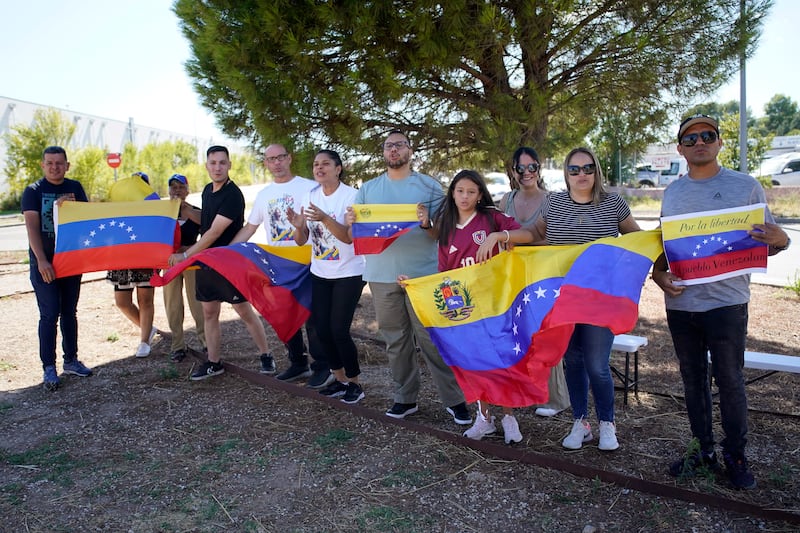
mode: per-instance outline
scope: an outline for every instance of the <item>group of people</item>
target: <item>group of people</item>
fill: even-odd
[[[199,241],[187,238],[167,261],[172,266],[207,248],[247,241],[263,223],[269,246],[311,245],[312,310],[306,326],[307,345],[300,329],[286,345],[290,366],[275,377],[287,381],[304,380],[323,394],[352,404],[364,399],[357,350],[349,331],[364,284],[368,283],[395,386],[393,402],[385,415],[402,419],[417,412],[421,380],[417,352],[423,358],[443,406],[457,424],[472,425],[464,434],[476,440],[497,431],[491,406],[479,403],[474,423],[452,370],[446,365],[412,309],[403,280],[482,262],[512,244],[578,244],[640,230],[623,198],[605,190],[600,163],[592,151],[580,147],[569,152],[563,165],[567,191],[548,193],[543,187],[540,156],[530,147],[519,148],[512,157],[512,189],[495,207],[481,174],[467,169],[457,173],[445,193],[437,180],[411,169],[411,141],[402,131],[391,131],[382,144],[387,171],[356,189],[342,183],[344,165],[335,150],[320,150],[313,159],[313,181],[292,174],[292,156],[282,144],[271,144],[265,151],[265,162],[275,181],[262,189],[245,224],[243,194],[229,176],[231,161],[225,146],[208,148],[206,165],[211,181],[202,192],[202,209],[180,209],[184,221],[199,221]],[[668,321],[680,367],[692,433],[701,446],[670,466],[672,476],[692,476],[702,468],[717,471],[707,351],[711,354],[714,378],[720,390],[721,415],[725,438],[721,443],[727,475],[736,489],[756,486],[746,458],[747,409],[742,370],[749,295],[749,275],[698,285],[681,285],[663,256],[654,264],[653,279],[665,293]],[[47,148],[42,165],[46,176],[26,189],[22,204],[30,240],[31,278],[40,308],[39,338],[46,387],[54,383],[56,322],[61,316],[65,372],[83,376],[92,374],[77,358],[77,323],[75,316],[81,276],[55,279],[52,269],[52,205],[63,197],[86,201],[81,184],[63,177],[68,166],[63,148]],[[537,407],[536,414],[550,417],[571,406],[573,425],[561,444],[568,449],[577,449],[594,438],[589,416],[589,389],[593,395],[599,433],[598,449],[609,451],[619,448],[614,417],[614,386],[608,363],[614,336],[608,328],[577,323],[561,364],[551,369],[549,403]],[[722,143],[716,119],[700,114],[682,121],[678,133],[678,151],[687,159],[690,173],[665,189],[662,216],[742,206],[766,201],[763,189],[753,177],[720,166],[716,158]],[[260,353],[261,373],[276,374],[277,370],[262,323],[238,289],[212,269],[202,268],[196,272],[195,294],[201,304],[207,359],[190,378],[195,381],[223,373],[219,316],[222,302],[229,302],[245,324]],[[355,255],[352,232],[357,204],[416,204],[419,223],[380,254]],[[786,249],[791,241],[767,211],[765,224],[753,225],[752,238],[769,246],[770,255]],[[507,444],[523,438],[511,407],[499,406],[503,413],[501,424]],[[173,359],[179,360],[182,348],[173,342]],[[187,183],[177,178],[176,189]]]

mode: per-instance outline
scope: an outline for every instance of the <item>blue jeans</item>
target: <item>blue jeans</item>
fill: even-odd
[[[747,403],[743,373],[745,342],[748,319],[748,308],[747,303],[700,312],[667,310],[667,318],[684,385],[686,407],[693,437],[697,438],[703,451],[710,452],[714,450],[712,400],[707,352],[711,352],[713,378],[718,387],[721,421],[725,436],[721,444],[724,450],[733,455],[743,455],[747,440]]]
[[[78,358],[78,338],[77,305],[79,299],[81,283],[81,275],[58,278],[50,283],[44,282],[35,262],[31,262],[30,269],[30,278],[36,297],[40,315],[38,326],[39,348],[39,354],[43,367],[56,365],[56,353],[57,328],[60,324],[64,362],[71,362]]]
[[[614,384],[609,365],[610,354],[614,338],[613,333],[607,328],[584,324],[576,324],[567,349],[564,355],[566,381],[574,419],[584,418],[588,416],[588,393],[590,384],[595,403],[595,409],[598,421],[614,422]]]

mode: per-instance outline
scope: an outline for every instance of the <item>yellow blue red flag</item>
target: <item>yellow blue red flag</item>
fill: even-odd
[[[416,213],[416,204],[358,204],[353,206],[356,218],[352,228],[354,250],[356,254],[377,254],[383,251],[399,237],[409,231],[419,223]]]
[[[615,334],[631,331],[638,317],[638,303],[643,283],[653,262],[662,252],[660,231],[654,230],[594,241],[583,245],[569,246],[517,247],[511,251],[499,254],[485,263],[409,280],[407,290],[416,313],[446,362],[452,368],[468,402],[479,400],[509,407],[522,407],[546,402],[548,397],[547,383],[551,367],[561,361],[576,323],[586,323],[610,328]]]
[[[55,209],[56,227],[56,241],[53,266],[57,278],[102,270],[166,268],[168,257],[174,249],[178,214],[180,206],[180,200],[101,203],[67,201]]]
[[[311,283],[310,274],[311,246],[270,246],[244,242],[221,247],[206,249],[167,270],[162,276],[156,275],[151,278],[152,286],[162,286],[167,284],[185,269],[195,265],[208,267],[216,271],[231,283],[271,325],[282,342],[287,342],[309,318],[311,305]]]
[[[109,200],[112,202],[124,202],[144,200],[158,200],[160,198],[150,185],[137,175],[127,177],[114,182],[109,190]]]
[[[753,239],[748,233],[753,224],[764,224],[766,204],[761,203],[736,208],[708,211],[665,217],[661,219],[665,253],[672,273],[682,279],[675,284],[691,285],[707,283],[744,274],[758,272],[766,272],[768,251],[768,246]]]

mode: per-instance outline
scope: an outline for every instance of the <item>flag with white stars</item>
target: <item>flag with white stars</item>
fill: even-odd
[[[609,328],[616,334],[631,331],[638,317],[638,303],[643,283],[653,262],[662,252],[660,230],[627,234],[618,238],[601,239],[584,245],[568,246],[515,247],[512,251],[501,253],[485,263],[409,280],[407,290],[416,314],[429,332],[445,362],[452,368],[468,402],[479,400],[502,406],[520,407],[544,403],[548,400],[547,383],[551,367],[560,362],[576,323],[585,323]]]
[[[287,342],[309,318],[311,303],[311,281],[310,274],[311,246],[271,246],[245,242],[221,247],[210,248],[193,255],[186,260],[172,267],[161,276],[157,275],[150,279],[153,286],[164,286],[184,270],[194,265],[213,269],[230,282],[253,306],[273,328],[282,342]]]
[[[662,217],[662,228],[665,252],[669,263],[670,271],[682,280],[676,284],[691,285],[707,283],[736,276],[757,272],[766,272],[768,252],[768,246],[753,239],[748,233],[754,224],[763,224],[765,219],[765,204],[754,204],[748,206]]]
[[[416,204],[360,204],[353,206],[356,219],[352,227],[353,242],[355,253],[360,255],[369,254],[376,254],[382,252],[398,238],[406,233],[419,224],[416,212]]]
[[[56,242],[53,265],[57,278],[102,270],[166,268],[169,256],[179,242],[180,232],[177,222],[180,200],[162,200],[158,201],[115,202],[65,202],[55,210],[56,228]]]

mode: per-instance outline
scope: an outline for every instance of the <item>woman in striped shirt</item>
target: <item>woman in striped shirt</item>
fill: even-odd
[[[534,233],[544,237],[548,245],[567,245],[582,244],[598,239],[641,230],[626,203],[618,194],[609,193],[604,189],[602,172],[596,156],[586,148],[575,148],[566,156],[564,168],[567,191],[551,193],[545,201],[542,215],[533,226]],[[590,384],[595,403],[595,409],[599,422],[599,450],[613,451],[619,447],[614,422],[614,385],[609,366],[609,359],[614,336],[610,329],[577,323],[564,356],[566,378],[574,419],[572,430],[562,443],[565,448],[578,449],[593,438],[591,426],[586,419],[588,415],[588,393]]]

